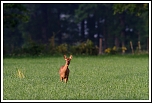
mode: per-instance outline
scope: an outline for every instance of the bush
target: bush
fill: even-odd
[[[34,42],[30,42],[29,44],[21,49],[21,54],[35,55],[39,55],[42,54],[45,48],[45,45],[41,44],[38,44]]]
[[[121,53],[119,52],[126,53],[124,52],[128,49],[127,48],[123,46],[124,47],[119,48],[115,46],[113,48],[109,48],[105,49],[104,53],[105,52],[107,54],[116,54]]]
[[[88,39],[87,41],[80,43],[74,46],[71,46],[71,50],[72,54],[82,54],[93,55],[97,55],[98,53],[98,48],[96,45],[95,47],[92,41]]]
[[[55,49],[57,53],[66,54],[68,51],[68,45],[65,43],[62,44],[56,47],[56,49]]]

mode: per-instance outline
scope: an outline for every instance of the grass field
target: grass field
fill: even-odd
[[[69,80],[67,84],[60,81],[58,71],[61,65],[65,64],[65,61],[62,56],[39,57],[9,58],[4,58],[3,61],[3,100],[149,100],[149,61],[148,56],[89,56],[74,56],[74,54],[69,66],[70,70]],[[20,70],[24,74],[25,78],[19,78],[17,75],[17,70]]]

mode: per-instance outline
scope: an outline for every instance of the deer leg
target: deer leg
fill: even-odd
[[[68,77],[67,76],[64,80],[66,84],[68,80]]]
[[[63,81],[63,77],[60,77],[61,83]]]
[[[64,79],[65,83],[67,83],[67,78]]]

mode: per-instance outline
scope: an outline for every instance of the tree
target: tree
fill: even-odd
[[[103,44],[105,49],[108,45],[111,46],[112,44],[113,39],[112,41],[113,36],[112,38],[112,36],[118,34],[119,29],[116,29],[116,27],[118,27],[117,19],[117,15],[113,15],[113,13],[112,4],[80,4],[78,9],[77,9],[75,14],[77,18],[77,22],[83,22],[83,20],[87,20],[87,29],[89,29],[88,32],[88,36],[89,34],[88,38],[92,40],[98,45],[99,40],[100,37],[104,37],[104,42]],[[94,38],[95,34],[97,35],[97,38]],[[112,40],[111,42],[110,39]],[[96,42],[97,40],[98,42]]]
[[[150,37],[148,36],[149,32],[149,22],[148,24],[149,20],[148,18],[149,14],[149,4],[147,3],[128,3],[124,4],[124,3],[122,4],[115,4],[113,5],[114,15],[119,14],[123,14],[125,12],[132,17],[131,15],[134,15],[134,18],[136,15],[136,18],[135,19],[131,18],[130,19],[127,24],[131,26],[131,29],[134,29],[134,33],[138,36],[135,37],[137,37],[137,41],[135,42],[140,41],[143,43],[141,44],[146,44],[146,38]],[[128,24],[131,21],[135,23],[130,24],[132,25]],[[145,47],[145,45],[142,46]],[[133,25],[134,24],[136,25]],[[148,50],[148,47],[147,48]]]
[[[3,15],[3,19],[4,21],[3,22],[4,28],[8,28],[17,26],[17,24],[21,21],[25,22],[28,21],[28,16],[26,15],[27,11],[27,10],[22,4],[14,3],[16,4],[12,3],[4,3],[3,6],[4,14]]]
[[[146,36],[148,34],[144,34],[141,32],[148,31],[146,28],[147,27],[148,29],[147,20],[145,19],[147,16],[148,15],[144,15],[144,19],[143,17],[142,19],[143,14],[147,12],[148,4],[80,4],[78,9],[76,11],[77,20],[80,22],[81,22],[86,19],[89,20],[87,24],[88,28],[89,29],[88,34],[91,35],[89,39],[97,32],[98,33],[98,37],[100,37],[101,33],[104,37],[103,41],[104,39],[103,46],[104,44],[104,49],[110,46],[111,47],[115,45],[116,47],[125,46],[128,44],[129,39],[125,38],[128,37],[134,41],[138,41],[139,40],[135,39],[141,36],[141,34]],[[134,30],[131,32],[130,32],[130,36],[128,36],[126,30],[128,29],[128,25],[130,30]],[[92,19],[91,21],[90,15],[93,15]],[[96,25],[97,29],[93,29]],[[142,39],[145,40],[145,38]]]
[[[28,10],[24,6],[23,4],[15,3],[16,4],[12,3],[4,3],[3,6],[3,25],[4,35],[3,33],[4,39],[4,54],[6,53],[10,53],[14,51],[17,47],[21,46],[20,44],[23,42],[22,35],[18,28],[19,24],[25,22],[29,21],[28,20]]]
[[[131,13],[135,13],[138,17],[139,16],[146,11],[148,11],[149,7],[149,4],[147,3],[117,3],[113,5],[114,14],[119,13],[123,13],[124,11],[128,11],[126,12],[133,14]]]

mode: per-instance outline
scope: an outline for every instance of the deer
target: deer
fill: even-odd
[[[65,83],[67,83],[70,71],[68,67],[72,58],[72,56],[71,54],[69,58],[68,59],[66,55],[65,55],[63,56],[66,62],[65,61],[65,65],[61,66],[59,70],[60,80],[63,81],[63,79]]]

